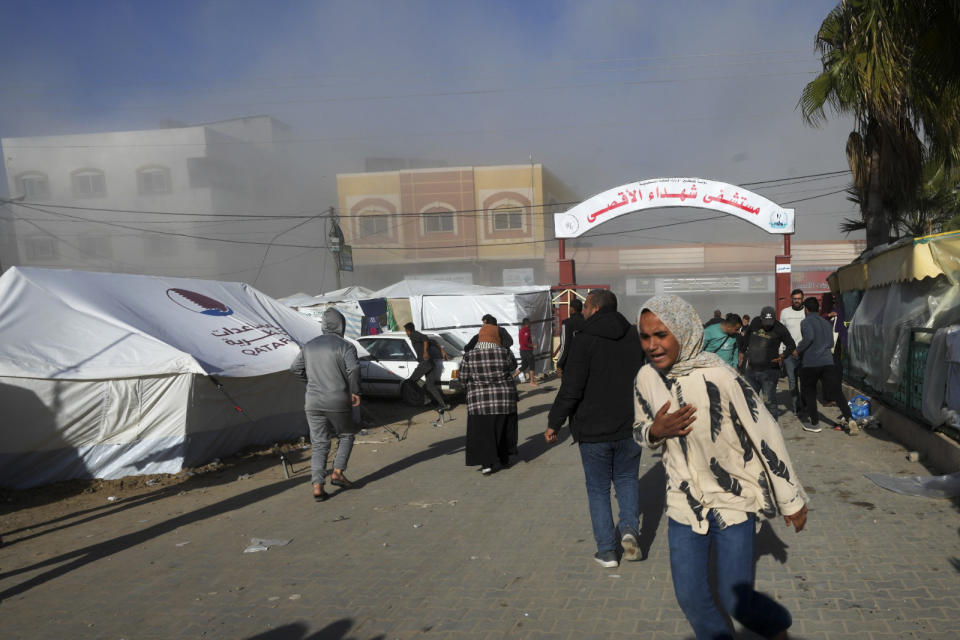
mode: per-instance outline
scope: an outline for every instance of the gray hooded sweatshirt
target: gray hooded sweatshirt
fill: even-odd
[[[323,334],[305,344],[291,366],[291,372],[306,380],[305,408],[309,409],[334,412],[349,412],[352,406],[350,394],[360,394],[360,370],[356,347],[342,337],[345,323],[343,315],[334,309],[329,307],[322,316]]]

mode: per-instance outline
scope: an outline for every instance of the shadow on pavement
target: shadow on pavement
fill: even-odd
[[[383,467],[367,475],[353,481],[355,487],[360,488],[411,467],[419,463],[444,455],[448,455],[463,451],[465,443],[464,435],[430,443],[427,448]]]
[[[518,415],[518,420],[524,420],[539,415],[548,411],[553,406],[549,402],[544,404],[536,405],[528,408]]]
[[[91,563],[138,545],[187,525],[238,509],[280,493],[302,482],[301,478],[291,478],[249,491],[129,534],[62,554],[34,564],[10,571],[0,573],[0,579],[7,579],[20,574],[37,571],[46,567],[54,567],[21,583],[0,592],[0,601],[22,593]]]
[[[647,558],[663,515],[666,503],[666,475],[664,466],[662,462],[658,462],[645,473],[639,480],[639,493],[640,497],[639,510],[641,521],[638,543],[641,551],[641,559],[645,560]]]
[[[296,622],[284,625],[259,634],[248,637],[244,640],[356,640],[355,637],[347,635],[353,625],[353,620],[345,618],[331,623],[315,633],[309,634],[307,625],[303,622]],[[385,636],[381,634],[370,638],[370,640],[384,640]]]
[[[754,556],[756,561],[765,555],[770,555],[775,560],[781,564],[785,564],[788,558],[787,549],[790,547],[780,539],[775,532],[771,524],[772,520],[763,520],[761,524],[759,531],[756,536],[755,541]]]
[[[545,440],[542,432],[537,432],[527,437],[525,441],[517,447],[517,461],[530,462],[544,453],[551,447],[555,447],[563,443],[568,439],[570,432],[568,428],[559,429],[558,436],[558,442],[553,444],[548,444]]]

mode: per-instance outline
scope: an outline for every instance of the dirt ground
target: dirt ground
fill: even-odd
[[[175,474],[136,475],[113,480],[93,479],[67,481],[25,490],[0,489],[0,535],[7,539],[29,535],[34,527],[48,526],[69,516],[75,517],[85,512],[99,511],[105,507],[121,506],[125,503],[139,503],[173,495],[213,491],[220,485],[249,479],[264,472],[282,475],[281,454],[287,462],[288,473],[295,475],[309,473],[310,457],[310,445],[305,437],[298,441],[278,443],[268,447],[258,446],[246,448],[237,453],[195,468],[186,468]],[[388,429],[398,430],[400,434],[410,426],[408,422],[391,425],[367,428],[357,436],[357,444],[374,444],[396,438]]]

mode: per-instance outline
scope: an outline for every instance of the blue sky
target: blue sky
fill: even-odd
[[[319,2],[296,1],[5,1],[0,7],[8,63],[0,69],[0,137],[150,128],[167,119],[193,123],[266,112],[293,126],[298,148],[331,202],[335,197],[333,175],[361,170],[367,156],[410,156],[466,165],[541,161],[584,196],[636,179],[673,174],[745,182],[845,168],[843,149],[850,122],[833,119],[820,131],[804,126],[795,108],[801,89],[819,67],[812,47],[816,29],[835,1],[654,2],[565,0],[474,2],[419,0]],[[837,237],[836,224],[852,210],[841,194],[798,205],[798,239]],[[844,186],[840,179],[769,193],[775,199],[801,198]],[[743,237],[741,232],[703,226],[703,238]]]

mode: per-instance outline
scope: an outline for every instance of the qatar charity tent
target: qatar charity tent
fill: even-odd
[[[482,324],[482,315],[489,314],[496,318],[499,326],[506,328],[514,339],[513,352],[519,358],[518,332],[524,317],[529,317],[537,372],[542,373],[552,369],[552,335],[553,319],[550,286],[494,287],[428,280],[404,280],[378,291],[373,295],[386,298],[398,326],[412,321],[418,330],[453,334],[464,343],[476,334]]]
[[[303,383],[287,371],[303,343],[322,333],[318,324],[243,283],[32,268],[10,268],[0,279],[0,429],[0,487],[25,488],[73,478],[115,478],[134,474],[173,473],[254,444],[266,444],[305,434]]]

